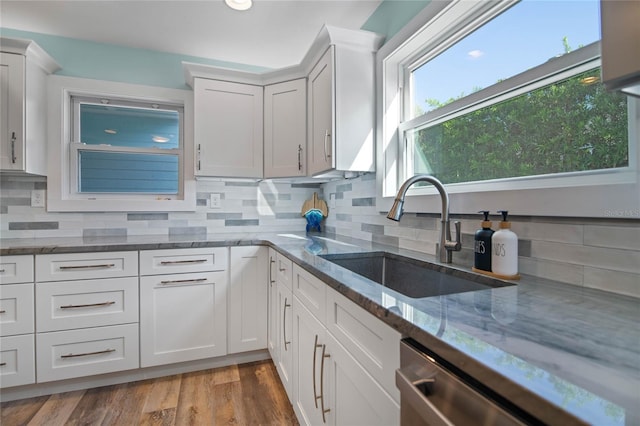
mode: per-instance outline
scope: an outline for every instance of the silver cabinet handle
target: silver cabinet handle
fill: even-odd
[[[324,151],[325,161],[327,161],[331,156],[332,155],[328,153],[327,146],[327,142],[330,138],[331,136],[329,130],[325,130],[324,145]]]
[[[0,314],[2,314],[6,313],[6,310],[0,310]]]
[[[197,170],[201,170],[201,159],[200,161],[201,155],[201,144],[198,144],[197,151]]]
[[[1,362],[0,365],[0,367],[5,366],[8,364],[5,362]]]
[[[186,260],[166,261],[162,261],[161,260],[160,265],[167,265],[182,264],[186,264],[203,263],[207,262],[207,259],[194,259],[192,260]]]
[[[316,353],[318,348],[323,346],[320,344],[318,344],[318,337],[319,337],[316,333],[315,337],[314,346],[312,374],[313,387],[314,401],[316,409],[318,408],[318,405],[317,400],[321,397],[317,396],[316,387]]]
[[[109,353],[114,352],[117,350],[115,349],[107,349],[100,351],[92,352],[77,354],[72,354],[62,355],[59,357],[64,359],[68,358],[72,358],[79,357],[96,355]]]
[[[326,344],[323,344],[322,347],[321,365],[320,372],[320,398],[321,410],[323,421],[323,423],[326,423],[326,419],[325,414],[330,412],[330,409],[325,409],[324,398],[324,371],[325,359],[330,357],[330,355],[325,353],[326,349]]]
[[[5,271],[5,269],[0,269],[0,273],[4,273]]]
[[[292,305],[287,303],[288,299],[288,298],[285,297],[285,302],[283,310],[283,337],[284,347],[285,351],[288,351],[287,346],[287,345],[291,343],[291,341],[287,341],[286,332],[286,309]]]
[[[113,301],[107,301],[109,302],[104,302],[91,304],[73,305],[68,305],[60,306],[60,309],[72,309],[77,308],[96,307],[109,306],[114,304],[117,302]]]
[[[15,152],[16,135],[15,132],[12,132],[11,143],[11,155],[12,163],[15,164],[17,160]]]
[[[272,275],[273,269],[273,265],[274,265],[276,261],[271,257],[270,258],[269,273],[269,277],[270,285],[274,285],[272,284],[276,282],[275,281],[273,278],[273,273]]]
[[[96,264],[92,265],[87,265],[65,266],[60,266],[59,269],[62,270],[75,270],[82,269],[103,268],[111,268],[115,267],[115,264]]]
[[[200,279],[195,279],[175,280],[165,280],[160,282],[161,285],[177,284],[194,283],[204,282],[207,281],[207,278],[198,278]]]
[[[301,171],[302,169],[302,152],[303,150],[300,144],[299,143],[298,150],[298,170]]]

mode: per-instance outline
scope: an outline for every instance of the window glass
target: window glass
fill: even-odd
[[[523,0],[443,50],[441,45],[433,48],[410,67],[410,111],[405,120],[405,178],[416,173],[431,173],[446,184],[629,167],[629,122],[627,96],[606,91],[600,82],[599,53],[587,60],[585,52],[600,52],[593,47],[600,37],[598,1],[549,1]]]
[[[76,99],[74,104],[77,111],[75,115],[80,121],[75,125],[77,142],[72,149],[73,160],[77,165],[77,189],[79,193],[134,193],[168,195],[178,194],[180,178],[181,134],[181,109],[162,107],[158,105],[140,106],[122,105],[115,101],[108,100]]]

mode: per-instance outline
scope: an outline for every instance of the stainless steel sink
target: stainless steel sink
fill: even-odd
[[[481,290],[498,287],[508,286],[513,284],[488,277],[474,274],[386,252],[366,252],[364,253],[352,253],[320,255],[322,258],[411,298],[420,298]]]

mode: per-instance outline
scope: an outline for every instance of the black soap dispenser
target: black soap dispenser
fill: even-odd
[[[483,271],[491,272],[491,261],[492,257],[491,248],[492,236],[495,232],[491,229],[492,223],[489,219],[489,211],[478,211],[484,214],[484,220],[482,223],[482,229],[477,230],[475,234],[474,259],[474,268]]]

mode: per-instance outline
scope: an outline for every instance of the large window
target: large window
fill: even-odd
[[[512,194],[495,197],[497,191],[504,191],[612,185],[627,185],[627,189],[638,188],[638,99],[606,90],[600,80],[600,45],[599,4],[598,0],[570,1],[509,0],[500,2],[460,1],[436,2],[425,9],[426,22],[414,33],[401,34],[402,41],[392,41],[382,55],[383,129],[379,148],[385,158],[379,165],[383,172],[382,195],[389,197],[406,178],[418,173],[430,173],[444,182],[452,193],[491,193],[494,199],[516,207],[523,214],[536,214],[521,192],[518,203]],[[606,209],[578,212],[558,206],[557,215],[606,215]],[[637,212],[637,195],[621,211]],[[478,210],[476,198],[464,209]],[[417,188],[412,194],[431,193]]]
[[[53,211],[190,211],[195,209],[195,182],[193,172],[193,135],[192,122],[193,94],[188,91],[58,76],[52,76],[50,80],[49,112],[51,135],[59,135],[59,140],[52,139],[49,165],[48,210]]]

